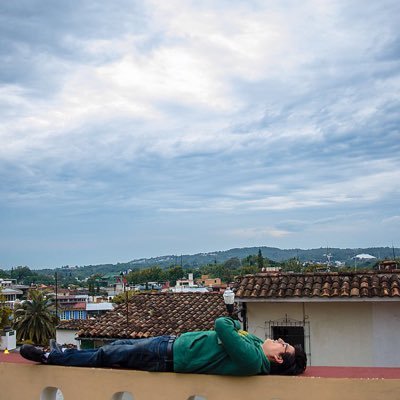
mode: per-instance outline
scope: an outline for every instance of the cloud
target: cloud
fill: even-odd
[[[260,240],[264,240],[270,238],[270,237],[275,238],[280,238],[289,235],[290,231],[280,230],[273,227],[266,227],[262,229],[254,228],[246,228],[234,230],[228,234],[230,234],[242,238],[247,239]]]
[[[399,181],[399,63],[398,2],[388,0],[378,3],[353,2],[285,1],[273,4],[258,1],[240,2],[133,2],[122,0],[107,4],[90,1],[57,3],[40,0],[29,2],[3,2],[0,6],[0,120],[0,215],[38,215],[37,228],[46,231],[43,215],[69,215],[78,227],[97,215],[114,215],[116,232],[131,217],[143,221],[142,234],[151,241],[151,226],[162,218],[166,227],[196,224],[198,232],[205,232],[205,221],[214,221],[222,237],[195,234],[178,240],[203,244],[204,250],[218,242],[226,249],[233,238],[227,231],[241,232],[238,226],[246,227],[236,240],[266,239],[294,246],[303,239],[297,234],[317,235],[324,231],[336,238],[348,218],[353,231],[366,238],[364,217],[382,226],[397,214],[399,192],[394,182]],[[5,231],[22,220],[9,218]],[[379,240],[378,230],[368,226]],[[95,243],[96,230],[90,238]]]
[[[398,225],[400,222],[400,216],[396,215],[389,217],[382,220],[382,223],[386,225]]]

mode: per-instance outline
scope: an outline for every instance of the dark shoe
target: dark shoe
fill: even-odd
[[[62,347],[57,343],[55,339],[50,339],[50,351],[62,352]]]
[[[26,344],[20,348],[20,352],[21,356],[28,360],[36,362],[41,362],[39,363],[45,362],[45,352],[42,350],[32,345]]]

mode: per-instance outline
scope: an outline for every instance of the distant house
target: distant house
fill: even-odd
[[[67,347],[72,345],[73,346],[79,347],[80,342],[77,339],[77,333],[82,329],[87,328],[93,325],[96,321],[93,319],[84,320],[80,319],[75,319],[77,320],[60,321],[56,328],[56,338],[57,342],[63,346]]]
[[[234,286],[237,300],[242,308],[242,313],[247,330],[262,338],[281,338],[290,342],[303,344],[311,365],[318,366],[359,366],[398,367],[400,358],[400,276],[400,271],[393,271],[389,273],[374,272],[364,273],[270,273],[260,274],[238,277]]]
[[[221,283],[222,283],[220,278],[211,278],[207,275],[202,275],[201,278],[196,280],[196,283],[198,283],[204,286],[211,287],[215,285],[221,285]]]
[[[0,291],[1,295],[4,296],[5,300],[5,304],[12,309],[14,309],[15,303],[21,298],[23,294],[23,290],[13,289],[9,287],[6,287]]]
[[[171,287],[169,290],[176,293],[195,292],[200,292],[204,293],[209,291],[207,288],[195,283],[193,278],[193,274],[189,272],[188,277],[188,279],[180,279],[176,281],[176,283],[175,287]]]
[[[61,306],[61,311],[59,311],[59,316],[61,321],[78,320],[84,320],[89,319],[93,317],[97,317],[113,309],[114,307],[112,303],[106,302],[95,303],[81,302],[76,302]]]
[[[101,302],[97,303],[87,303],[86,305],[86,309],[87,319],[95,318],[106,313],[107,312],[113,310],[114,306],[112,303],[108,302]]]
[[[377,269],[381,271],[387,271],[396,270],[399,266],[398,262],[395,260],[384,260],[379,263],[375,269]]]
[[[4,288],[8,287],[10,288],[16,285],[16,279],[6,279],[0,278],[0,288]]]
[[[15,304],[21,301],[26,294],[30,286],[16,284],[16,279],[4,279],[0,278],[0,292],[3,296],[5,300],[5,304],[12,309],[15,309]]]
[[[223,293],[227,286],[227,284],[222,282],[220,278],[211,278],[207,275],[202,275],[200,279],[196,280],[196,283],[200,285],[208,288],[208,290],[219,293]]]
[[[80,329],[77,335],[82,348],[93,348],[119,338],[140,338],[164,335],[177,335],[189,331],[207,330],[212,329],[216,318],[227,314],[222,295],[213,293],[182,293],[161,292],[157,293],[140,293],[131,297],[127,308],[126,304],[119,305],[113,310],[102,316],[91,324]]]

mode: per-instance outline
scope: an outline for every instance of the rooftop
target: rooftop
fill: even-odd
[[[251,298],[262,299],[293,298],[356,299],[371,299],[375,298],[386,299],[395,299],[400,300],[400,270],[395,270],[386,273],[373,271],[360,273],[354,272],[285,273],[261,273],[253,275],[242,276],[237,278],[234,285],[235,294],[238,299],[247,299]]]
[[[83,327],[78,333],[79,338],[137,338],[164,335],[177,335],[189,331],[209,330],[213,328],[215,319],[220,316],[227,315],[222,295],[213,293],[167,293],[140,293],[135,295],[130,299],[127,307],[125,303],[118,306],[99,318],[90,326]]]
[[[92,326],[96,323],[97,319],[88,319],[84,320],[80,319],[78,319],[74,320],[60,321],[58,325],[57,324],[57,329],[60,329],[77,331],[86,327],[88,328]]]

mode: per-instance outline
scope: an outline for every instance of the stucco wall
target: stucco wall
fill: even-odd
[[[65,400],[123,400],[123,393],[129,393],[134,400],[191,400],[200,398],[206,400],[290,400],[297,399],[318,400],[322,398],[326,400],[359,400],[398,399],[400,391],[400,379],[389,379],[313,378],[272,376],[235,377],[204,375],[144,372],[140,371],[93,368],[84,368],[0,363],[1,399],[14,400],[56,400],[56,390],[60,389]]]
[[[374,365],[392,367],[400,367],[400,303],[373,303],[372,308],[372,315],[373,319],[372,334],[371,338],[372,342],[372,356],[374,361]]]
[[[265,321],[275,320],[287,317],[292,319],[308,321],[310,329],[310,346],[306,340],[306,351],[311,353],[311,365],[328,366],[374,366],[391,367],[400,365],[400,336],[395,333],[400,331],[400,304],[396,303],[344,302],[320,303],[248,303],[248,330],[261,338],[265,338]]]

